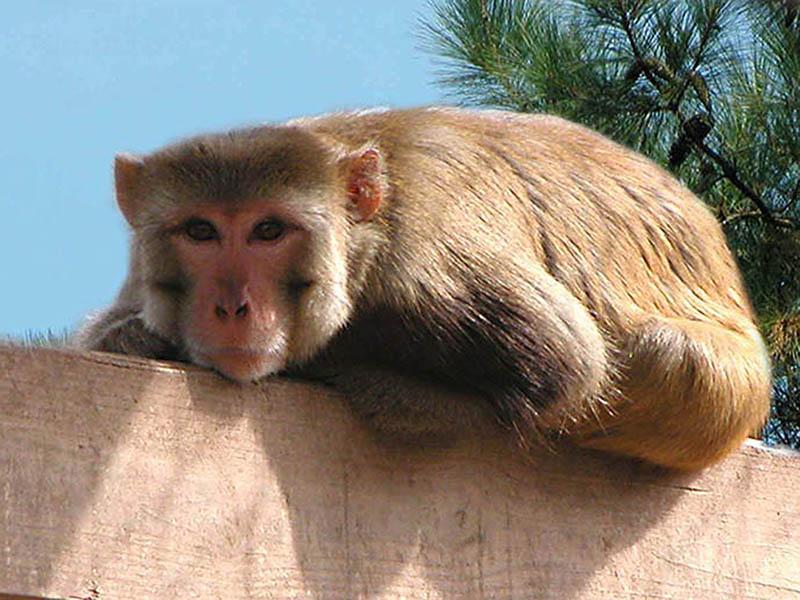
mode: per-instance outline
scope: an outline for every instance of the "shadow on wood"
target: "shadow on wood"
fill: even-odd
[[[694,476],[668,474],[620,460],[565,448],[525,458],[501,436],[483,435],[457,441],[450,448],[381,446],[352,418],[339,398],[318,387],[280,380],[249,386],[235,385],[200,369],[111,355],[5,348],[0,350],[0,593],[87,599],[197,597],[210,598],[449,598],[800,598],[800,458],[752,444],[720,465]]]

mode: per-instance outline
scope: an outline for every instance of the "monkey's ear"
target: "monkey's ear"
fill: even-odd
[[[384,188],[383,158],[378,150],[374,148],[367,148],[348,157],[348,171],[347,190],[348,196],[358,215],[358,221],[366,221],[372,218],[379,208],[383,200]]]
[[[129,154],[119,154],[115,157],[114,170],[116,199],[120,210],[128,223],[133,227],[139,208],[136,204],[136,189],[139,184],[144,166],[143,160],[139,157]]]

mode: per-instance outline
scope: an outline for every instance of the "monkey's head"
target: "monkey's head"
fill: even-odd
[[[385,192],[382,155],[370,146],[348,152],[294,127],[265,127],[191,139],[142,157],[119,155],[114,163],[117,204],[133,231],[132,268],[141,296],[138,300],[146,326],[181,348],[192,362],[210,367],[237,381],[253,381],[314,356],[347,321],[352,305],[347,255],[357,250],[359,235],[368,235],[369,221],[378,209]]]

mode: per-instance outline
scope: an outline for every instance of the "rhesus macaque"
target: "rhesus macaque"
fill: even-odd
[[[739,275],[718,223],[694,195],[654,163],[580,126],[549,116],[431,108],[344,113],[191,138],[144,156],[118,155],[115,165],[117,203],[133,231],[130,274],[114,305],[88,324],[78,338],[84,348],[191,361],[244,383],[282,372],[322,376],[345,392],[355,409],[380,431],[415,434],[455,427],[469,404],[479,404],[526,445],[551,434],[565,434],[580,445],[627,455],[677,469],[698,469],[721,458],[760,426],[768,413],[771,368]]]

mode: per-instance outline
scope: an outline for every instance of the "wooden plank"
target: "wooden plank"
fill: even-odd
[[[40,597],[115,598],[589,598],[593,599],[692,598],[800,598],[800,459],[794,453],[765,450],[754,443],[720,465],[697,475],[670,475],[620,460],[564,448],[525,459],[499,436],[480,435],[443,447],[402,448],[378,444],[350,415],[339,398],[312,386],[280,380],[240,387],[199,369],[109,355],[0,348],[0,592]]]

